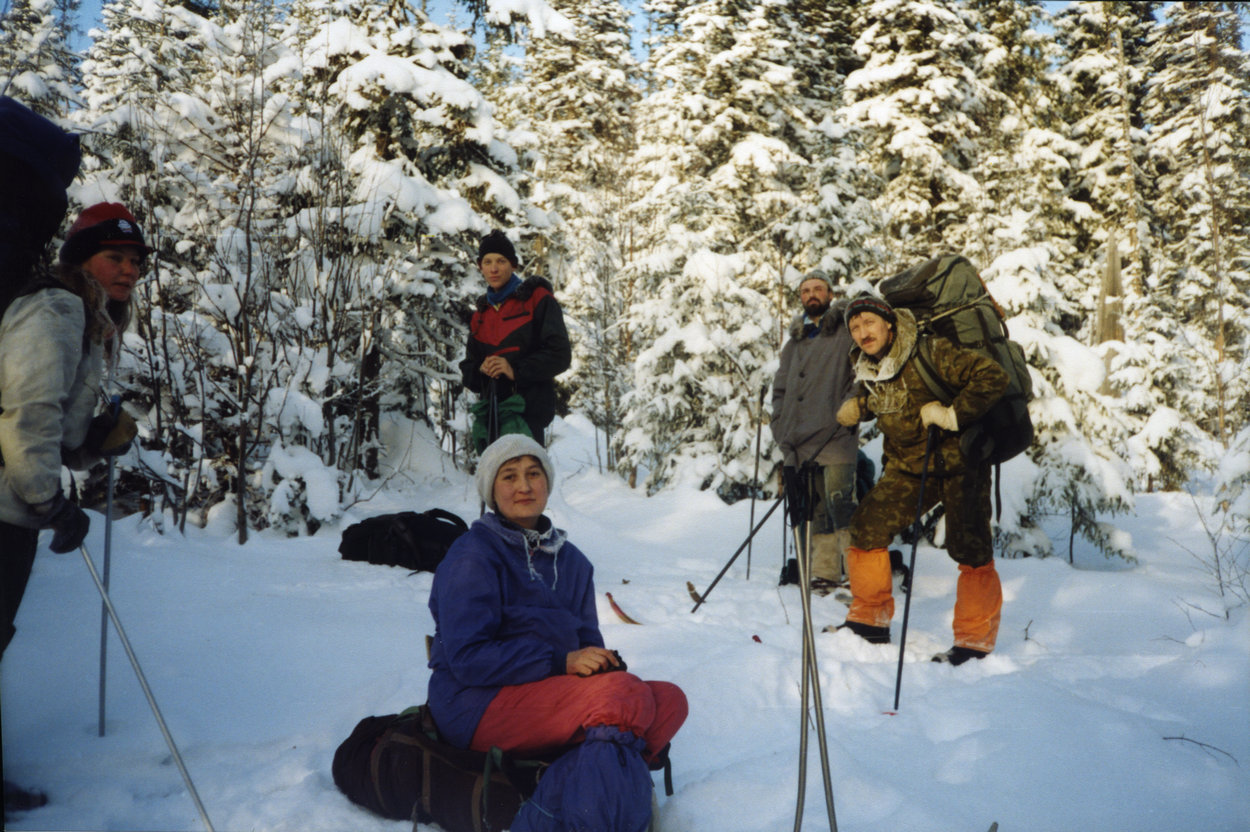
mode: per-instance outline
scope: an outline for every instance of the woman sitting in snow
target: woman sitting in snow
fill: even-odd
[[[606,649],[598,624],[591,562],[543,514],[554,478],[551,462],[542,446],[529,437],[510,433],[488,446],[479,462],[476,479],[480,497],[491,509],[453,544],[435,575],[429,604],[437,627],[430,661],[429,706],[443,736],[454,745],[484,752],[493,747],[522,755],[578,744],[553,764],[515,818],[511,831],[593,829],[608,832],[639,832],[650,822],[652,785],[648,765],[659,757],[688,715],[684,692],[671,683],[642,680],[626,671],[616,652]]]

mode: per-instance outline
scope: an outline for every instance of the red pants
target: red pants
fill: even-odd
[[[494,745],[506,752],[525,754],[576,744],[584,738],[584,729],[598,725],[610,725],[630,731],[646,740],[645,758],[649,763],[669,742],[687,718],[688,706],[684,693],[673,683],[642,680],[628,672],[618,671],[583,677],[575,675],[554,676],[537,682],[503,687],[491,702],[476,729],[470,746],[473,750],[488,751]]]

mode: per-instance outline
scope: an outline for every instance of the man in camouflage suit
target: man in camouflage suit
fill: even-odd
[[[916,320],[909,310],[896,310],[879,298],[866,295],[851,301],[844,314],[856,347],[851,351],[856,377],[855,393],[838,409],[837,420],[847,426],[875,418],[884,439],[884,469],[882,477],[860,503],[851,521],[852,544],[847,553],[847,567],[853,599],[843,626],[872,643],[888,644],[894,607],[888,545],[915,520],[930,427],[938,430],[931,456],[922,512],[941,502],[945,506],[947,552],[959,565],[953,625],[955,646],[933,659],[959,665],[971,658],[984,658],[994,647],[1002,606],[1001,586],[993,561],[989,472],[986,466],[967,467],[961,453],[959,430],[982,416],[1006,390],[1009,376],[994,361],[974,351],[958,348],[946,339],[933,337],[926,352],[938,376],[958,392],[950,406],[941,404],[929,390],[916,367],[918,339]]]

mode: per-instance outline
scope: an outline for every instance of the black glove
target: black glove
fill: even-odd
[[[118,406],[115,411],[111,409],[94,417],[89,426],[84,443],[84,447],[106,457],[123,455],[130,449],[131,443],[137,432],[137,425],[131,416]]]
[[[80,547],[89,529],[90,523],[89,517],[76,505],[68,500],[59,492],[54,498],[33,508],[35,514],[40,518],[40,529],[53,529],[54,533],[50,546],[51,551],[58,554],[70,552]]]
[[[791,526],[797,527],[810,520],[813,497],[811,492],[812,478],[820,475],[818,466],[811,462],[807,462],[799,469],[789,466],[783,467],[783,482],[785,487]]]

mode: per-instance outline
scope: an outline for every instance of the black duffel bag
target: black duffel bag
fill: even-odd
[[[409,511],[375,516],[350,526],[343,531],[339,551],[344,560],[362,561],[374,564],[398,566],[412,570],[434,572],[452,543],[469,528],[464,520],[457,515],[442,509],[436,508],[420,513]]]

